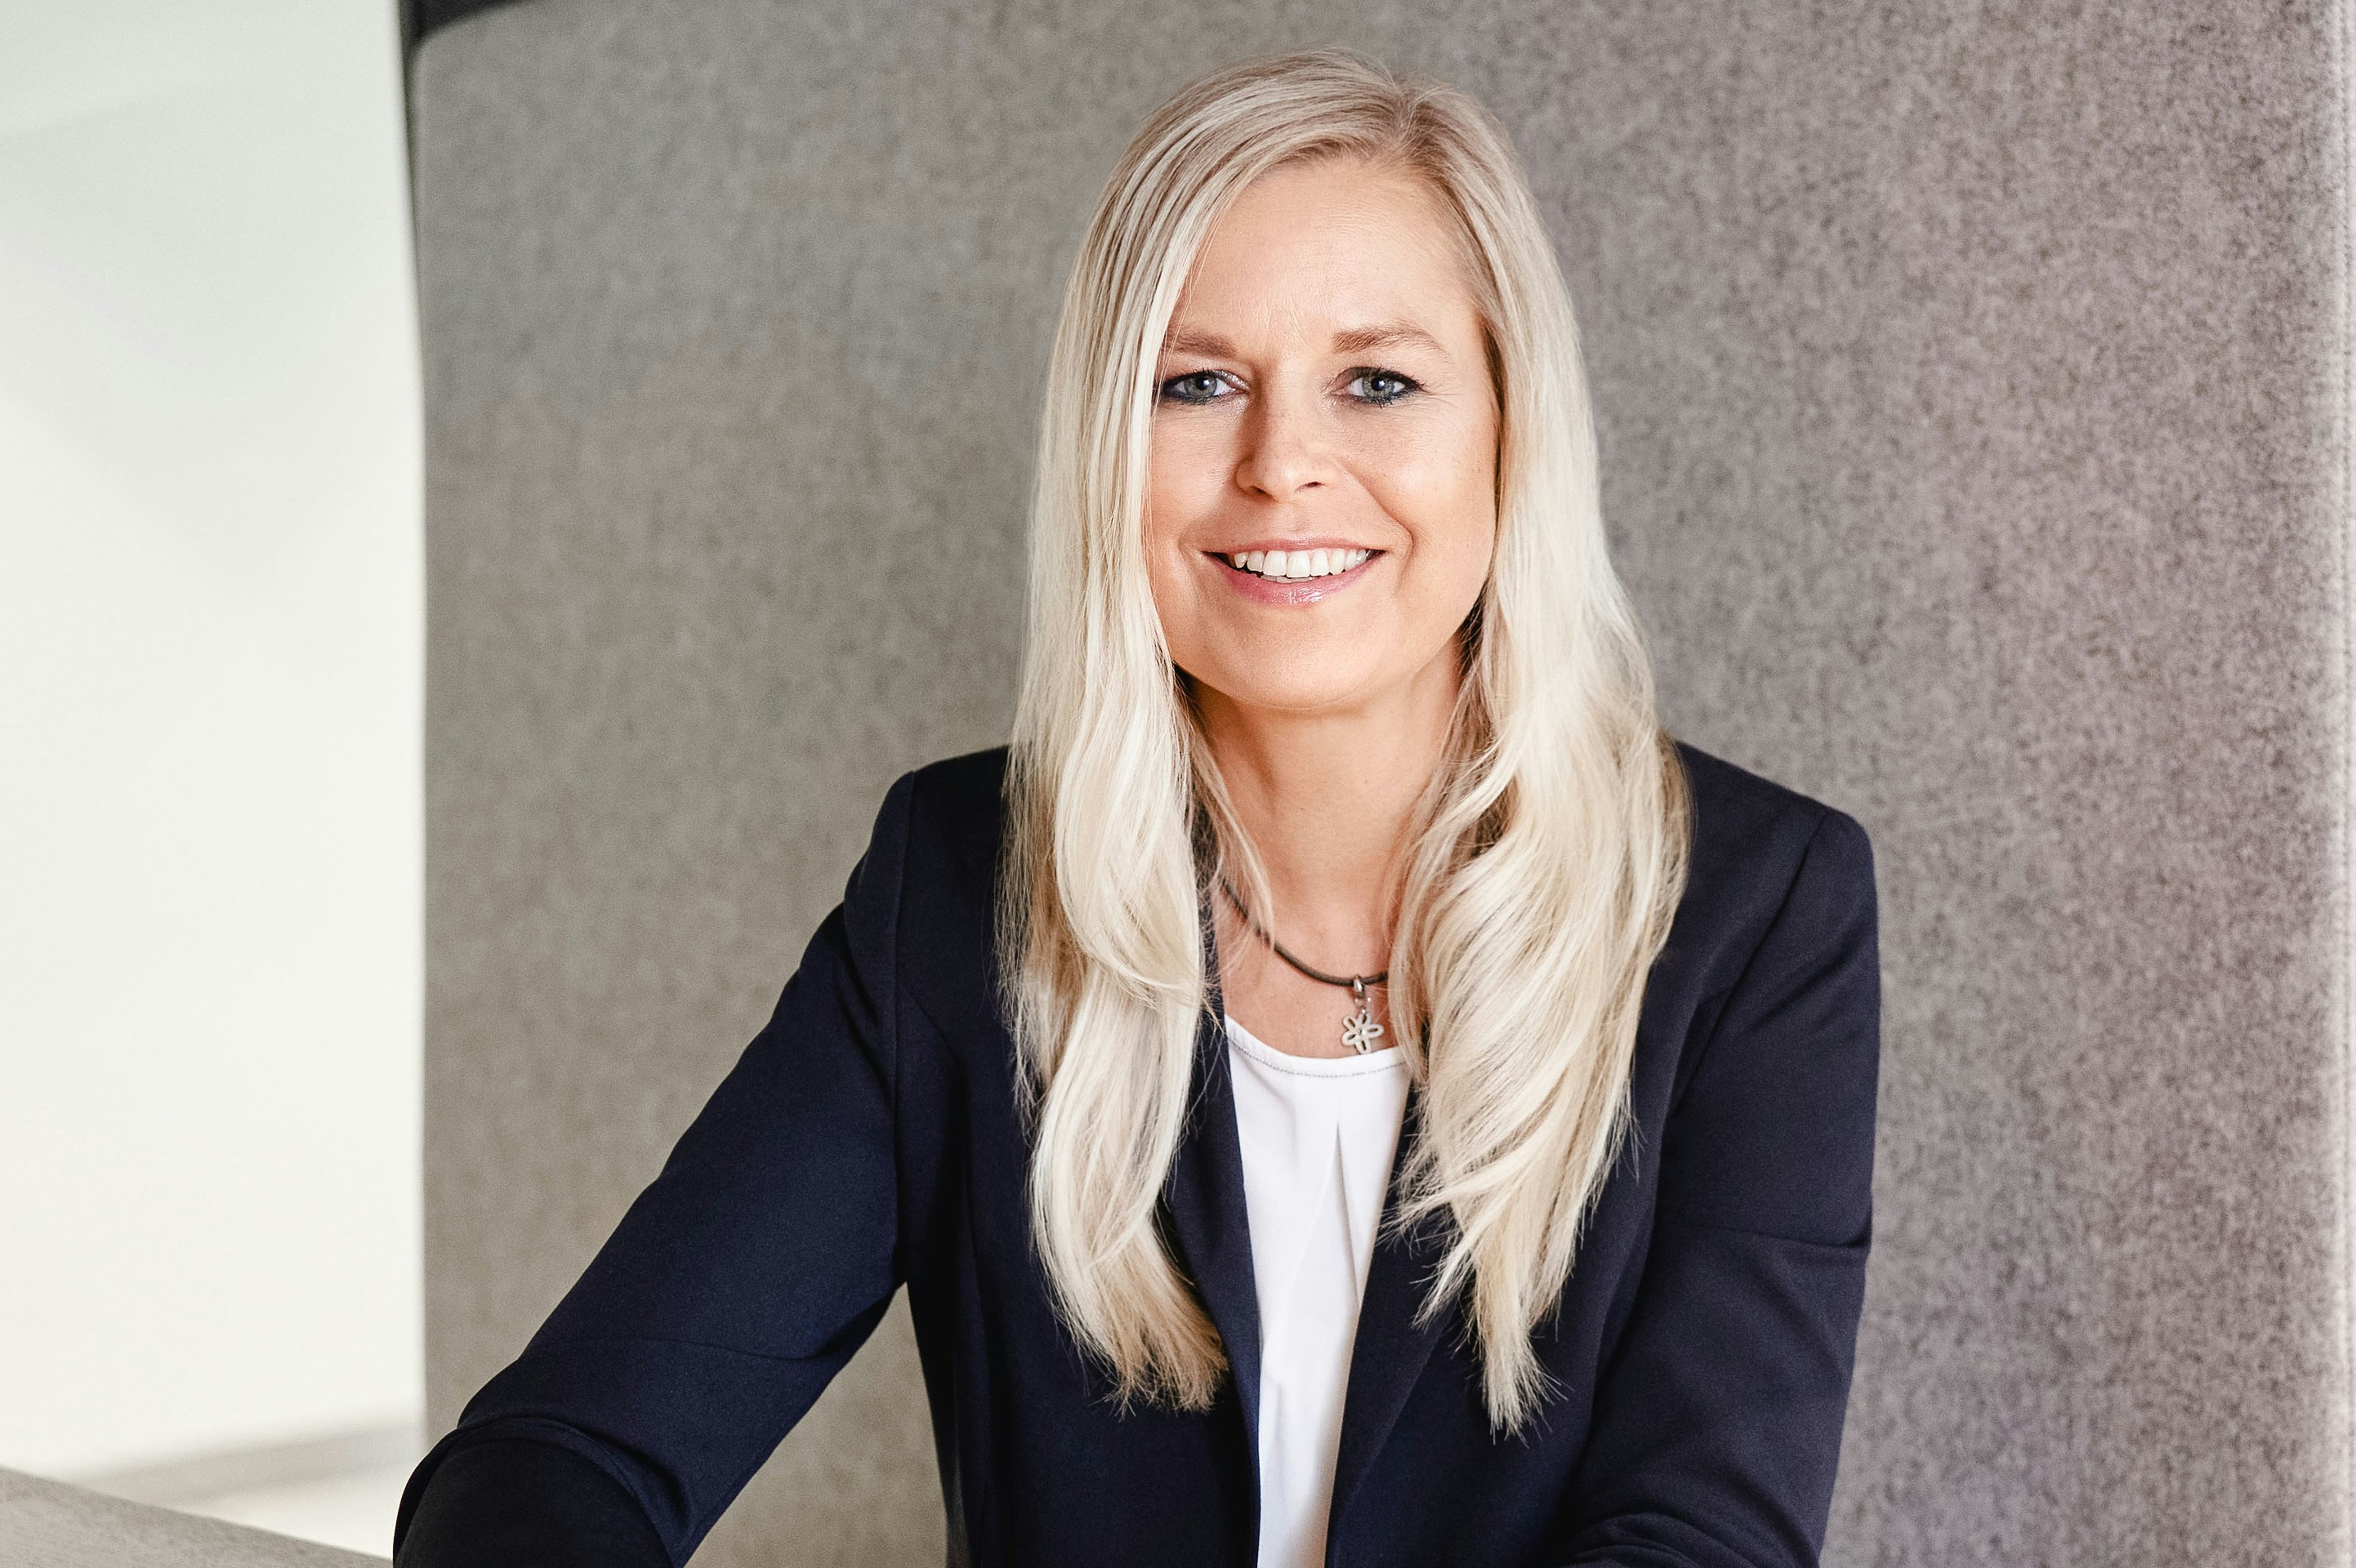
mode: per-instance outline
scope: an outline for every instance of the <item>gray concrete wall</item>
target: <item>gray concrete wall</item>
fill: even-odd
[[[1876,1256],[1829,1561],[1916,1565],[2348,1561],[2346,22],[2325,3],[1855,4],[999,5],[541,0],[474,16],[424,41],[413,81],[429,425],[429,1340],[434,1425],[522,1344],[759,1023],[899,769],[1003,738],[1015,657],[1018,542],[1036,401],[1057,290],[1097,186],[1136,117],[1185,75],[1244,51],[1341,40],[1454,78],[1496,107],[1524,148],[1581,310],[1602,431],[1606,512],[1655,640],[1671,720],[1687,738],[1856,812],[1880,851],[1888,1008]],[[895,1321],[796,1435],[703,1551],[709,1563],[907,1563],[938,1559],[936,1486],[905,1326]]]

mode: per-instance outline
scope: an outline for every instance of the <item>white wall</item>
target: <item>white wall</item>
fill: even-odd
[[[393,6],[386,0],[0,0],[0,1465],[70,1477],[412,1419],[421,1401],[419,1204],[421,540],[415,349]]]

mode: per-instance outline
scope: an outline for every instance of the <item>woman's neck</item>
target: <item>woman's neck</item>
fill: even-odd
[[[1198,688],[1198,710],[1239,824],[1258,850],[1269,881],[1278,938],[1297,956],[1350,972],[1372,972],[1387,962],[1391,884],[1419,800],[1445,750],[1460,679],[1452,649],[1401,687],[1359,707],[1310,713],[1248,708],[1207,688]]]

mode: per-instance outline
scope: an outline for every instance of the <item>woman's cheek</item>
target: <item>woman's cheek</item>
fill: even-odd
[[[1148,470],[1157,486],[1165,484],[1175,493],[1195,494],[1216,489],[1236,465],[1231,433],[1223,427],[1229,421],[1198,417],[1191,418],[1166,417],[1153,428]]]
[[[1418,548],[1453,556],[1472,552],[1485,556],[1494,529],[1494,498],[1490,482],[1475,469],[1443,457],[1416,466],[1393,468],[1377,496],[1381,505],[1418,542]]]

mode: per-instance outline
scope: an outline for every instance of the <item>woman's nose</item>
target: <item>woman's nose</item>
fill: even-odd
[[[1290,501],[1302,491],[1328,482],[1333,475],[1332,461],[1315,421],[1315,411],[1293,399],[1268,396],[1252,410],[1245,426],[1246,448],[1237,465],[1236,482],[1242,490],[1280,502]]]

